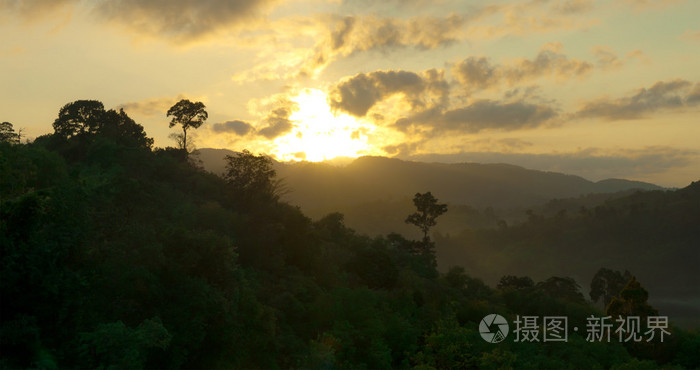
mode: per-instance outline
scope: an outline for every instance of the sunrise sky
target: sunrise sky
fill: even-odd
[[[208,0],[196,1],[174,0],[26,1],[0,0],[0,121],[9,121],[29,138],[52,132],[51,125],[62,105],[80,99],[97,99],[108,108],[122,108],[143,126],[158,146],[173,145],[165,111],[182,97],[204,102],[210,115],[206,124],[191,134],[197,146],[268,153],[281,160],[322,160],[340,156],[381,155],[422,161],[504,163],[579,175],[594,180],[614,177],[648,181],[665,186],[682,187],[700,176],[700,0],[530,0],[526,1],[370,0]]]

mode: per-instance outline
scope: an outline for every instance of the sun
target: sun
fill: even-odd
[[[367,142],[367,135],[373,131],[373,125],[358,120],[344,113],[334,114],[328,104],[326,95],[323,91],[316,89],[305,89],[296,96],[290,99],[298,105],[298,109],[290,115],[290,120],[294,121],[294,127],[291,132],[274,140],[272,153],[279,159],[284,161],[295,160],[320,161],[332,159],[338,157],[357,157],[363,155],[374,154],[374,150]]]

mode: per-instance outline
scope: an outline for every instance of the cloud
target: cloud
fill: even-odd
[[[641,11],[651,9],[662,9],[669,5],[676,4],[683,2],[685,0],[618,0],[618,3],[628,6],[637,11]]]
[[[254,128],[250,123],[239,120],[234,120],[232,121],[228,121],[221,123],[216,123],[212,125],[212,130],[217,133],[233,133],[239,136],[244,136],[256,130]]]
[[[678,37],[682,40],[688,41],[699,42],[700,42],[700,31],[687,29],[683,34]]]
[[[271,111],[269,115],[266,117],[265,122],[267,122],[267,126],[257,131],[257,134],[268,139],[273,139],[279,136],[281,136],[291,131],[294,127],[293,122],[289,118],[292,112],[291,107],[280,107]]]
[[[645,64],[651,64],[652,62],[650,58],[642,51],[638,49],[637,49],[626,53],[626,58],[631,59],[629,60],[636,59],[640,61]]]
[[[512,35],[519,36],[556,32],[564,30],[581,29],[585,30],[599,23],[597,19],[589,18],[585,15],[593,8],[593,2],[584,0],[553,1],[547,0],[524,1],[485,6],[482,10],[485,22],[475,22],[469,25],[466,34],[469,39],[490,39]]]
[[[604,45],[599,45],[593,47],[591,51],[597,60],[597,64],[601,69],[606,70],[614,70],[619,69],[623,66],[623,62],[619,60],[616,52],[610,46]]]
[[[460,84],[469,91],[480,89],[485,89],[499,85],[503,80],[512,86],[525,81],[543,77],[549,77],[559,80],[564,80],[573,77],[583,77],[589,74],[593,67],[593,63],[573,58],[569,58],[561,52],[563,46],[559,43],[549,43],[544,45],[534,59],[521,58],[502,64],[497,64],[482,56],[475,56],[469,57],[451,67],[451,73]]]
[[[561,43],[549,43],[545,45],[534,59],[518,59],[506,68],[504,72],[504,76],[507,82],[512,85],[524,80],[545,76],[552,76],[558,79],[567,79],[571,77],[582,77],[589,73],[593,67],[591,63],[574,58],[570,59],[560,52],[562,48]]]
[[[165,115],[170,107],[171,107],[180,100],[187,97],[183,94],[178,94],[177,97],[164,97],[152,98],[131,102],[127,102],[116,107],[121,108],[130,114],[133,114],[146,116]]]
[[[588,12],[592,10],[594,6],[594,0],[568,0],[566,1],[561,1],[553,5],[553,9],[559,13],[564,14],[578,14]]]
[[[100,1],[94,11],[101,16],[138,32],[178,41],[191,41],[243,22],[247,21],[265,6],[271,4],[274,0],[203,0],[199,1],[183,0],[151,0],[147,1],[133,0]]]
[[[329,25],[326,31],[326,36],[321,38],[314,47],[314,54],[309,58],[309,62],[303,66],[300,73],[304,75],[312,75],[317,74],[335,60],[360,52],[375,50],[386,52],[394,49],[412,47],[424,50],[434,49],[464,39],[463,28],[470,17],[453,13],[443,17],[427,16],[422,16],[405,19],[390,17],[377,17],[372,15],[331,16],[321,21]]]
[[[700,82],[698,82],[689,93],[686,97],[685,99],[685,103],[690,106],[694,106],[700,104]]]
[[[402,94],[411,107],[420,110],[426,107],[444,103],[449,93],[449,87],[444,78],[442,71],[432,69],[426,71],[421,74],[409,71],[395,70],[361,73],[343,80],[334,87],[330,93],[329,104],[333,109],[341,110],[357,117],[365,116],[370,109],[378,103],[396,94]]]
[[[486,89],[495,85],[499,84],[502,74],[500,66],[492,64],[488,58],[481,56],[476,57],[468,57],[461,62],[454,65],[451,70],[451,74],[458,80],[461,85],[469,88],[474,87],[480,89]]]
[[[419,142],[405,143],[385,146],[381,149],[391,156],[404,157],[409,155],[415,152],[422,143],[420,140]]]
[[[18,15],[26,20],[32,20],[56,15],[56,12],[69,8],[69,5],[75,5],[79,0],[1,0],[0,5],[1,13]]]
[[[474,133],[488,129],[506,130],[507,131],[535,127],[547,124],[558,115],[557,111],[548,105],[531,103],[521,100],[510,102],[484,99],[475,101],[464,107],[443,111],[435,109],[397,120],[393,126],[402,132],[415,132],[427,129],[430,136],[443,133]]]
[[[641,88],[629,96],[615,99],[604,97],[584,103],[580,109],[576,112],[575,116],[585,118],[601,118],[609,121],[620,120],[626,120],[643,118],[656,111],[663,110],[681,109],[687,106],[696,104],[696,90],[691,91],[687,96],[683,97],[683,93],[691,87],[692,83],[686,80],[677,79],[657,82],[649,88]]]

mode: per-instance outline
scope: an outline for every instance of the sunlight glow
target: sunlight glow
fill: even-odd
[[[367,135],[373,131],[373,125],[361,122],[346,114],[341,113],[334,115],[329,107],[325,93],[317,89],[305,89],[298,95],[290,99],[297,103],[299,108],[289,118],[295,122],[295,128],[286,135],[275,139],[273,153],[278,159],[286,161],[291,160],[323,161],[339,157],[355,157],[377,153],[367,142]]]

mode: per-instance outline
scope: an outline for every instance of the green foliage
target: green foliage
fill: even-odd
[[[342,214],[332,213],[314,223],[296,207],[277,201],[275,173],[269,158],[244,152],[231,158],[229,172],[222,178],[190,165],[185,151],[169,148],[151,151],[140,128],[122,112],[104,111],[99,102],[81,101],[67,105],[59,116],[56,133],[38,138],[33,144],[0,143],[0,368],[534,368],[619,368],[654,365],[697,367],[698,333],[673,329],[669,343],[636,348],[613,344],[587,343],[578,335],[559,345],[504,342],[496,345],[483,341],[478,332],[478,323],[486,314],[499,313],[512,320],[517,315],[567,315],[571,326],[585,327],[586,316],[603,314],[585,302],[574,280],[554,276],[535,285],[528,277],[505,276],[495,291],[469,269],[456,266],[443,275],[437,272],[432,254],[421,253],[423,243],[395,234],[370,238],[347,228]],[[620,292],[617,307],[630,314],[645,310],[647,291],[631,282]],[[428,230],[445,208],[426,192],[427,208],[418,203],[417,222]],[[502,233],[526,234],[527,230],[510,227]]]
[[[145,320],[136,328],[126,327],[121,321],[105,324],[100,324],[95,331],[80,334],[81,348],[81,364],[86,367],[95,367],[107,369],[144,369],[149,349],[166,349],[172,337],[163,326],[159,319],[155,318],[154,320]]]
[[[509,289],[525,289],[534,287],[534,283],[532,279],[526,276],[522,277],[519,277],[511,275],[507,275],[502,277],[498,283],[497,288],[502,290]]]
[[[658,311],[649,305],[647,302],[649,295],[648,291],[642,287],[635,277],[632,277],[622,290],[620,291],[619,296],[613,298],[606,309],[606,313],[612,317],[625,316],[638,316],[645,320],[647,316],[654,315],[658,315]]]
[[[603,306],[606,308],[613,298],[616,297],[625,286],[632,278],[631,272],[627,271],[623,273],[605,268],[601,268],[594,276],[590,285],[590,297],[595,302],[602,298]]]

